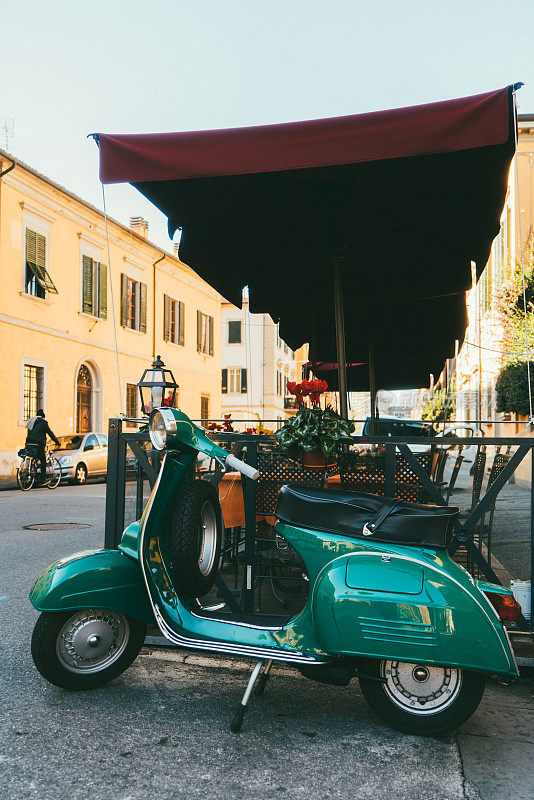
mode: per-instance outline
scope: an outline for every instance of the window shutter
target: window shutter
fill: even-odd
[[[164,341],[169,341],[170,337],[170,298],[164,293],[164,304],[163,327],[163,337]]]
[[[242,367],[241,372],[241,393],[247,393],[247,369]]]
[[[107,265],[100,263],[98,264],[99,278],[99,287],[98,310],[98,316],[105,321],[107,318]]]
[[[179,303],[179,333],[178,344],[184,347],[185,341],[185,305],[181,300]]]
[[[36,264],[36,233],[30,229],[26,229],[26,261],[29,261]]]
[[[125,273],[121,273],[121,326],[126,327],[128,326],[128,281],[127,277]]]
[[[35,234],[36,238],[36,265],[44,270],[46,267],[46,238],[40,234]]]
[[[82,310],[84,313],[93,314],[93,260],[89,257],[84,255],[82,258]]]
[[[209,324],[208,328],[209,350],[209,355],[212,356],[214,355],[214,320],[212,316],[209,316],[208,319]]]
[[[222,393],[227,393],[228,389],[228,372],[227,368],[223,368],[225,369],[222,369]]]
[[[202,313],[197,309],[197,351],[201,353],[202,347]]]
[[[147,327],[147,285],[143,283],[140,283],[140,318],[139,329],[142,333],[146,333]]]

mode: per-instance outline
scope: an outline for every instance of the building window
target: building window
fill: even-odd
[[[228,344],[237,344],[242,342],[242,323],[239,319],[238,321],[228,321]]]
[[[128,418],[137,418],[138,389],[137,384],[133,384],[127,383],[126,388],[126,414]],[[125,427],[135,427],[135,423],[127,422]]]
[[[203,313],[197,309],[197,351],[207,355],[213,356],[214,352],[214,322],[213,317]]]
[[[222,393],[247,393],[247,372],[246,368],[226,368],[222,370]]]
[[[24,290],[26,294],[44,299],[47,291],[53,294],[58,294],[57,290],[46,269],[47,245],[47,240],[45,236],[27,228],[25,232],[25,286]]]
[[[284,383],[284,378],[283,373],[278,370],[277,371],[277,395],[279,396],[283,396],[284,392],[283,393]]]
[[[23,420],[26,421],[35,416],[38,409],[42,407],[43,403],[43,390],[44,368],[42,367],[25,364],[24,367],[23,393]]]
[[[208,395],[201,395],[201,420],[203,421],[209,419],[209,399],[210,399]]]
[[[147,286],[143,283],[130,278],[122,272],[121,277],[121,326],[130,329],[145,333],[147,328],[146,322],[147,302]]]
[[[185,345],[185,306],[183,302],[174,299],[167,295],[164,295],[164,324],[163,335],[164,341],[168,341],[181,346]]]
[[[107,266],[95,260],[88,256],[82,255],[82,310],[83,312],[102,319],[107,319]]]

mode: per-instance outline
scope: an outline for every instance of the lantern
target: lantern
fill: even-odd
[[[159,354],[154,361],[151,368],[145,370],[138,384],[141,402],[141,408],[145,416],[149,415],[153,409],[168,406],[174,406],[176,391],[178,387],[171,370],[166,368]]]

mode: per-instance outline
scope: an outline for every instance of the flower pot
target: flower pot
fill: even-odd
[[[327,459],[322,450],[317,449],[310,451],[301,450],[301,462],[303,467],[307,469],[325,469],[330,466],[332,466],[336,462],[327,463]]]

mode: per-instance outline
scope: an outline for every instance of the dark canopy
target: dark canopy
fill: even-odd
[[[485,266],[493,238],[498,233],[510,162],[516,145],[512,87],[480,95],[410,108],[315,121],[206,132],[116,136],[99,134],[102,182],[130,182],[168,216],[170,236],[181,227],[180,257],[230,301],[240,306],[242,286],[250,286],[251,310],[267,312],[280,321],[280,335],[294,348],[309,340],[312,361],[336,361],[330,256],[341,254],[347,363],[362,362],[362,367],[349,368],[349,388],[368,389],[367,359],[369,335],[373,335],[378,387],[389,388],[426,385],[429,371],[439,375],[445,359],[454,353],[454,339],[462,340],[466,326],[465,291],[471,286],[471,260],[476,262],[478,275]]]

